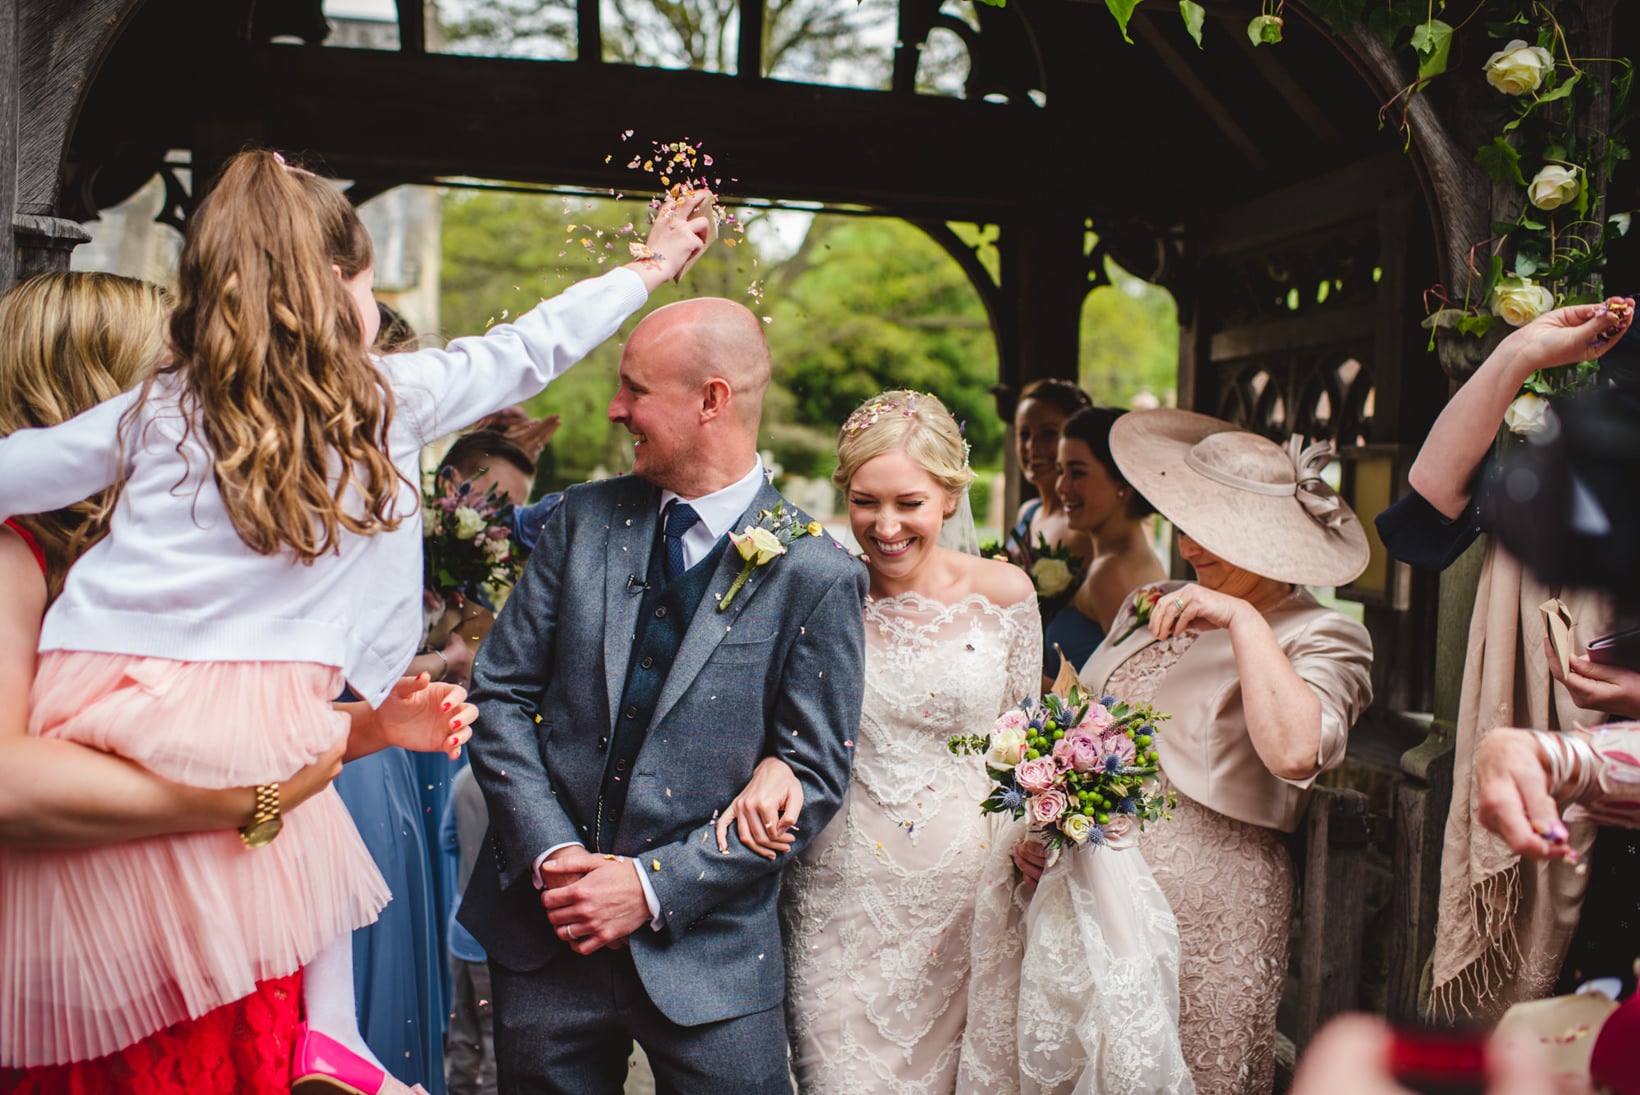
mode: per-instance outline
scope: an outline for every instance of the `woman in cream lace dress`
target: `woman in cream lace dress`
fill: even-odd
[[[910,392],[887,392],[861,406],[842,428],[836,483],[847,491],[851,527],[871,573],[871,595],[866,605],[866,693],[852,779],[839,814],[786,871],[782,900],[794,1069],[802,1092],[947,1093],[953,1091],[966,1017],[970,929],[980,874],[992,847],[994,823],[977,808],[990,784],[976,759],[950,753],[950,736],[988,732],[999,714],[1039,688],[1041,627],[1031,582],[1018,568],[938,546],[946,519],[956,515],[973,475],[957,425],[937,398]],[[772,822],[784,793],[780,761],[768,761],[722,821],[758,814]]]

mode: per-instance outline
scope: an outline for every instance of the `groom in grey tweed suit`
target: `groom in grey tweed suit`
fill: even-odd
[[[755,569],[724,612],[717,605],[743,563],[726,538],[782,501],[763,476],[755,441],[771,365],[760,322],[730,300],[700,299],[660,308],[638,325],[627,344],[609,417],[634,436],[635,475],[568,489],[475,664],[473,698],[480,710],[470,756],[489,808],[490,829],[459,916],[490,955],[497,1058],[502,1092],[619,1092],[634,1038],[645,1048],[662,1092],[789,1092],[783,1007],[784,967],[776,911],[780,866],[732,841],[719,853],[711,824],[768,756],[791,766],[805,792],[794,851],[820,831],[840,805],[862,702],[864,569],[827,536],[798,538],[785,555]]]

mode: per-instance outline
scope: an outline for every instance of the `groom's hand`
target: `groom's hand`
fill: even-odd
[[[628,936],[650,922],[650,912],[632,860],[625,857],[609,859],[584,852],[598,864],[576,881],[542,891],[542,900],[556,934],[578,954],[587,955],[605,947],[620,945]]]

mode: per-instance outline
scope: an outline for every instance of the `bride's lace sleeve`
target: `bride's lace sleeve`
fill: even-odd
[[[1010,606],[1005,610],[1004,619],[1010,634],[1005,674],[1006,684],[998,716],[1020,703],[1024,698],[1039,696],[1041,691],[1043,640],[1041,618],[1033,598]]]

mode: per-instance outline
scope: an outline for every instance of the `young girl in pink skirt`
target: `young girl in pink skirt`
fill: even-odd
[[[649,257],[575,286],[510,323],[439,350],[372,358],[366,351],[376,332],[371,241],[352,208],[332,185],[268,152],[250,151],[231,160],[194,215],[180,261],[178,305],[170,324],[172,360],[140,387],[51,428],[19,431],[0,440],[0,517],[58,509],[113,485],[121,489],[106,536],[77,561],[43,623],[28,732],[113,752],[182,785],[259,788],[257,815],[243,830],[173,834],[93,848],[36,852],[0,848],[0,1068],[33,1069],[97,1060],[162,1033],[176,1055],[211,1052],[211,1038],[189,1041],[188,1030],[238,1001],[270,999],[238,1034],[294,1056],[297,1087],[346,1091],[403,1090],[370,1062],[353,1026],[349,933],[372,920],[390,896],[333,789],[281,814],[276,784],[333,747],[349,720],[330,703],[348,685],[374,708],[389,697],[421,639],[419,453],[424,444],[534,394],[608,336],[705,245],[707,220],[689,217],[706,195],[662,208],[649,239]],[[207,1087],[191,1067],[189,1090],[254,1091],[264,1081],[217,1066]],[[467,731],[457,732],[386,742],[415,749],[458,748]],[[294,975],[313,962],[301,991],[310,1029],[291,1029]],[[156,1076],[142,1090],[178,1090]]]

